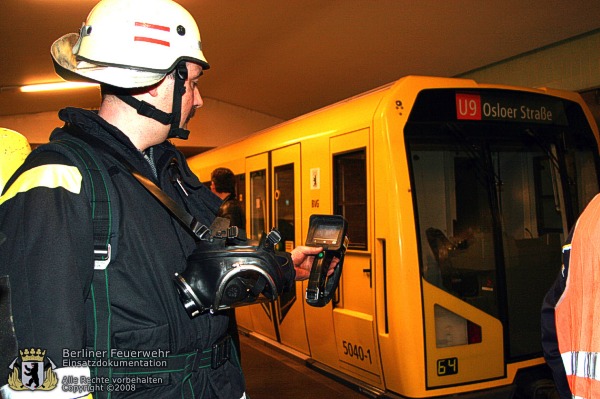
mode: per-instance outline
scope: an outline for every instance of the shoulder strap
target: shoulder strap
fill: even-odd
[[[83,141],[76,138],[64,138],[52,141],[37,148],[34,152],[53,151],[66,157],[81,171],[85,188],[89,197],[92,210],[93,233],[94,239],[94,251],[95,269],[102,270],[106,268],[112,259],[116,256],[118,235],[115,230],[118,225],[118,217],[119,213],[116,208],[118,201],[111,201],[111,191],[114,194],[109,173],[104,164],[98,159],[92,147]]]
[[[39,147],[34,151],[53,151],[61,154],[66,157],[81,171],[85,189],[91,204],[94,242],[94,270],[93,279],[90,289],[90,296],[94,314],[93,341],[89,343],[96,353],[106,353],[107,356],[97,360],[106,360],[110,363],[111,335],[111,314],[109,290],[109,271],[108,266],[112,259],[116,258],[118,236],[117,231],[119,212],[117,208],[118,200],[111,201],[111,196],[117,198],[108,170],[91,146],[82,140],[72,137],[58,139]],[[104,378],[109,382],[112,377],[113,367],[90,367],[91,375],[96,378]],[[98,399],[105,398],[110,399],[112,393],[99,391],[93,395]]]

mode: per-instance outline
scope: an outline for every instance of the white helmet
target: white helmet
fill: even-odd
[[[192,15],[180,5],[170,0],[101,0],[89,14],[79,33],[67,34],[53,43],[51,51],[57,73],[66,80],[89,80],[124,88],[133,88],[150,86],[160,81],[182,61],[189,61],[199,64],[205,69],[210,68],[202,51],[199,29]]]
[[[3,156],[0,156],[0,193],[1,193],[5,185],[14,172],[19,168],[31,151],[30,145],[25,137],[16,131],[5,128],[0,128],[0,153]]]

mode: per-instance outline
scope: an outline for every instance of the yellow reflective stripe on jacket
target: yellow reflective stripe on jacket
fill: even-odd
[[[35,167],[22,173],[14,182],[6,192],[5,194],[0,197],[0,205],[19,194],[38,187],[55,188],[61,187],[78,195],[81,190],[82,177],[77,167],[58,164],[48,164]]]

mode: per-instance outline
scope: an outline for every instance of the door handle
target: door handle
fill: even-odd
[[[369,262],[369,268],[367,268],[363,269],[363,273],[369,273],[369,280],[370,288],[372,288],[372,264],[370,259]]]

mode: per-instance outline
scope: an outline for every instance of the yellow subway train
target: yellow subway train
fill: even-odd
[[[235,309],[242,330],[305,360],[308,365],[351,384],[371,397],[428,398],[456,395],[471,398],[523,398],[552,389],[541,352],[540,333],[540,310],[542,299],[561,266],[561,243],[586,204],[599,190],[598,127],[579,94],[563,91],[479,84],[473,80],[409,76],[385,86],[332,105],[189,159],[190,165],[204,183],[210,181],[210,172],[217,167],[230,167],[239,178],[239,196],[246,208],[248,236],[254,238],[276,226],[285,240],[281,247],[288,250],[305,242],[310,214],[342,214],[348,221],[349,245],[339,288],[332,302],[321,308],[308,306],[304,299],[307,282],[297,282],[294,289],[274,302]]]

